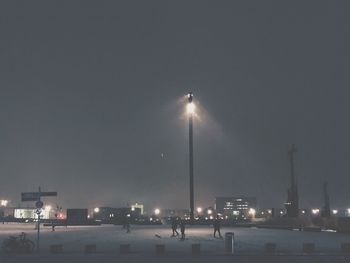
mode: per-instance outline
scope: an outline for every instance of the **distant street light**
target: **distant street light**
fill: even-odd
[[[202,208],[201,207],[197,207],[197,212],[198,214],[202,213]]]
[[[248,211],[248,214],[253,217],[255,217],[256,211],[254,208],[250,208]]]
[[[194,224],[194,182],[193,175],[194,177],[193,157],[193,116],[195,108],[195,106],[193,103],[193,93],[189,92],[187,96],[188,100],[187,109],[187,111],[189,119],[189,167],[190,187],[190,222]]]
[[[317,209],[312,209],[312,214],[316,215],[320,213],[320,210],[316,208]]]
[[[95,209],[94,207],[94,212],[97,213],[99,213],[100,210],[97,206]]]
[[[335,210],[332,210],[333,215],[334,215],[338,214],[338,210],[334,209]]]
[[[210,215],[214,212],[210,209],[208,209],[207,212],[208,215]]]
[[[160,210],[161,209],[157,208],[154,210],[154,214],[158,216],[160,214]]]
[[[8,205],[9,201],[7,200],[0,200],[0,206],[6,207]]]

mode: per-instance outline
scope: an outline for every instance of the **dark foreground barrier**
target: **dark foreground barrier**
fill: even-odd
[[[59,254],[63,253],[63,245],[61,244],[53,244],[55,245],[51,245],[50,248],[50,253],[55,254]]]
[[[89,244],[85,245],[84,249],[84,253],[87,254],[89,254],[96,253],[97,249],[96,248],[96,244]]]
[[[161,255],[165,254],[165,245],[163,244],[157,244],[155,247],[156,253],[157,255]]]
[[[228,232],[226,233],[225,234],[225,250],[227,253],[234,254],[234,233],[232,232]]]
[[[192,247],[192,254],[195,255],[199,255],[200,253],[200,244],[192,244],[191,249]]]
[[[305,227],[304,226],[303,231],[310,232],[321,232],[322,230],[322,228],[320,227]]]
[[[342,243],[341,246],[341,252],[344,253],[348,253],[346,254],[350,253],[350,243]]]
[[[302,250],[303,254],[304,253],[310,254],[315,252],[315,244],[313,243],[303,243]]]
[[[265,254],[274,254],[276,251],[276,244],[274,243],[266,243],[264,249]]]
[[[121,244],[120,247],[120,253],[122,254],[126,254],[130,253],[130,244]]]

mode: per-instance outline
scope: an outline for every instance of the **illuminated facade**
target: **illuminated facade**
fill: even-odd
[[[245,197],[241,196],[239,197],[217,197],[216,200],[215,205],[215,209],[218,213],[222,213],[220,214],[231,216],[248,215],[252,213],[253,209],[255,210],[257,201],[256,202],[256,197]]]
[[[32,208],[15,208],[14,211],[14,217],[18,219],[35,219],[38,217],[36,213],[36,210],[38,209]],[[40,217],[42,219],[50,219],[50,211],[43,209]]]
[[[140,214],[143,215],[144,213],[144,205],[142,204],[136,203],[131,206],[131,210],[134,211],[136,209],[140,209]]]

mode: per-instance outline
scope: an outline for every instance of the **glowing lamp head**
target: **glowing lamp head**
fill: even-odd
[[[312,209],[312,213],[315,215],[319,214],[320,210],[318,209]]]
[[[99,213],[100,210],[97,206],[95,209],[94,207],[94,212],[97,213]]]
[[[210,215],[214,212],[210,209],[208,209],[207,212],[208,215]]]
[[[160,209],[158,208],[157,207],[154,211],[155,216],[156,215],[159,215],[160,213]]]
[[[255,216],[256,212],[257,211],[253,208],[250,208],[248,212],[249,215],[254,216]]]
[[[200,207],[198,207],[197,210],[198,213],[201,213],[202,212],[202,208]]]
[[[195,110],[195,106],[194,103],[190,102],[192,103],[188,103],[187,106],[187,113],[190,114],[194,114]]]
[[[193,97],[193,93],[191,92],[190,91],[187,95],[187,96],[189,103],[192,103]]]
[[[6,207],[8,204],[8,200],[0,200],[0,206],[2,206]]]

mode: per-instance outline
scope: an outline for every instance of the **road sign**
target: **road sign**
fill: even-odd
[[[21,196],[22,202],[27,201],[37,201],[41,198],[39,197],[52,196],[57,196],[57,192],[23,192],[25,193],[21,193]]]
[[[35,204],[36,208],[41,209],[43,206],[44,205],[42,201],[37,201]]]

